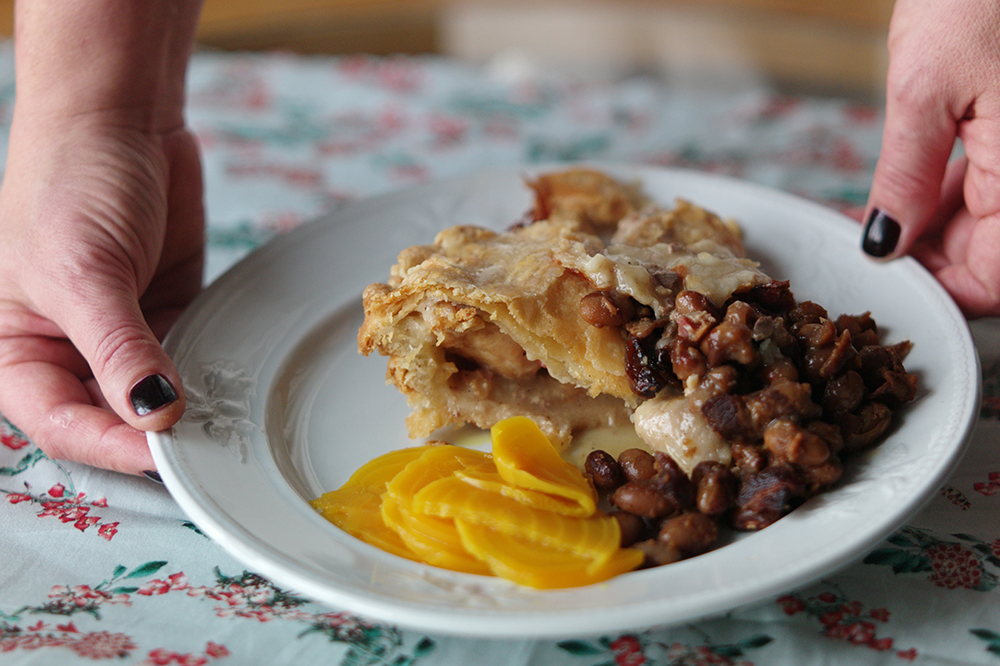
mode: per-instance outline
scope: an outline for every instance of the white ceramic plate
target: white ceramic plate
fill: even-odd
[[[195,523],[247,567],[316,600],[388,623],[429,632],[490,637],[565,637],[687,621],[723,612],[812,581],[854,561],[908,519],[939,489],[962,453],[977,414],[979,379],[977,356],[965,320],[936,282],[912,259],[880,264],[865,259],[858,248],[859,226],[844,217],[810,202],[748,183],[686,171],[599,165],[608,172],[640,181],[648,195],[668,205],[679,195],[742,224],[748,250],[774,278],[790,280],[796,298],[816,300],[835,314],[872,311],[890,343],[910,338],[915,344],[906,366],[921,377],[920,395],[882,446],[850,463],[843,482],[770,527],[704,555],[666,567],[629,573],[600,585],[560,591],[536,591],[491,578],[450,572],[396,558],[347,535],[315,513],[306,501],[340,485],[352,471],[377,454],[415,444],[405,433],[406,402],[384,382],[385,359],[358,356],[355,335],[362,318],[360,294],[367,284],[385,279],[399,249],[431,241],[436,231],[457,223],[504,228],[520,218],[532,201],[522,171],[509,169],[425,186],[363,201],[279,238],[242,261],[209,288],[177,324],[165,344],[179,367],[188,396],[187,413],[173,430],[149,436],[158,469],[171,493]]]

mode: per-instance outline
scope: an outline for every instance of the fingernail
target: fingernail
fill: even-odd
[[[161,484],[163,483],[162,479],[158,472],[151,470],[147,470],[142,472],[144,476],[151,480]]]
[[[139,416],[144,416],[177,400],[178,396],[172,386],[163,376],[156,374],[146,377],[133,386],[129,394],[130,403],[135,413]]]
[[[885,257],[893,252],[900,237],[901,227],[894,219],[876,207],[870,214],[863,234],[862,249],[871,256],[879,258]]]

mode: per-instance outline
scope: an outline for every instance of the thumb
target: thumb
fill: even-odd
[[[123,285],[116,287],[105,284],[103,289],[66,306],[61,317],[53,317],[71,339],[90,367],[108,406],[127,423],[140,430],[151,431],[167,429],[179,420],[184,411],[184,399],[179,376],[173,363],[146,322],[134,291]]]
[[[915,89],[925,89],[911,80],[902,90],[894,90],[890,80],[881,150],[876,167],[866,210],[866,222],[862,239],[862,250],[875,258],[889,258],[905,254],[933,221],[941,196],[946,167],[956,140],[957,124],[943,97],[922,97]]]

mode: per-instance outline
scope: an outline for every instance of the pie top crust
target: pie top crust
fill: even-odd
[[[407,422],[411,437],[425,437],[443,426],[469,424],[487,428],[500,419],[517,413],[531,415],[557,444],[566,444],[575,431],[595,426],[625,424],[641,400],[627,377],[625,339],[621,325],[594,325],[581,314],[581,301],[594,292],[631,299],[655,318],[667,317],[679,289],[694,289],[721,305],[733,291],[768,280],[755,263],[745,258],[738,228],[683,200],[669,211],[646,202],[633,187],[586,169],[546,175],[529,184],[538,195],[530,220],[501,233],[473,226],[454,226],[439,233],[432,244],[403,249],[386,282],[373,284],[364,291],[365,320],[358,334],[359,350],[366,355],[376,351],[388,357],[388,380],[405,394],[413,411]]]

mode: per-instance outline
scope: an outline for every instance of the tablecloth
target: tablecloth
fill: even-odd
[[[677,626],[554,640],[485,640],[424,634],[354,617],[341,609],[325,607],[247,570],[189,522],[161,484],[49,459],[11,423],[0,420],[0,664],[342,664],[633,666],[715,664],[1000,664],[1000,452],[1000,329],[990,320],[972,323],[982,361],[984,387],[981,417],[965,460],[922,512],[860,561],[803,589],[794,589],[714,619]],[[701,89],[639,76],[603,82],[572,80],[497,63],[480,68],[437,57],[302,57],[285,54],[228,54],[198,51],[190,66],[188,118],[203,147],[208,221],[207,282],[267,240],[348,201],[490,166],[593,159],[686,167],[733,175],[808,197],[853,214],[863,205],[877,155],[882,125],[880,108],[847,100],[781,94],[756,85],[740,89]],[[9,128],[14,92],[11,48],[0,47],[0,123]]]

